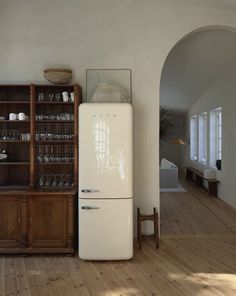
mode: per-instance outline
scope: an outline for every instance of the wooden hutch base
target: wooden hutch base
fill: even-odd
[[[0,236],[0,253],[43,253],[47,252],[60,253],[74,253],[74,244],[75,238],[74,236],[76,193],[72,191],[60,191],[50,192],[34,190],[26,191],[4,191],[0,192],[0,219],[1,223]]]
[[[81,89],[78,85],[70,86],[38,85],[0,85],[0,151],[10,155],[8,159],[0,161],[0,253],[61,253],[74,254],[75,246],[78,176],[78,107],[81,96]],[[9,113],[23,113],[29,116],[24,120],[9,120]],[[62,94],[65,90],[69,93],[74,92],[74,100],[63,102]],[[71,116],[68,119],[62,116]]]

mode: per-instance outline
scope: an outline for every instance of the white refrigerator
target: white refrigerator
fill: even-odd
[[[124,103],[82,103],[79,108],[79,258],[87,260],[127,260],[133,258],[133,154],[132,105]]]

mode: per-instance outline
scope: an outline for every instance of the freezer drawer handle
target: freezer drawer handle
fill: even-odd
[[[86,210],[93,210],[100,209],[100,207],[98,206],[82,206],[81,209]]]
[[[93,189],[82,189],[81,192],[84,193],[90,193],[99,192],[99,190]]]

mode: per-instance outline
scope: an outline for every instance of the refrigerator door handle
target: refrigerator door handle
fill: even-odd
[[[98,206],[82,206],[81,209],[86,210],[93,210],[100,209],[100,207]]]
[[[84,193],[92,193],[99,192],[99,190],[95,189],[81,189],[81,192]]]

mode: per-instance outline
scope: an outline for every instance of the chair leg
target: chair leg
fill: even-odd
[[[140,210],[138,207],[137,212],[137,231],[138,241],[139,249],[141,249],[141,223],[140,214]]]
[[[137,229],[138,245],[140,250],[142,247],[142,238],[146,236],[144,235],[142,235],[142,221],[148,220],[153,221],[154,225],[154,235],[153,235],[157,249],[159,249],[159,224],[158,213],[156,212],[156,208],[153,208],[153,215],[142,215],[140,212],[140,208],[137,208]],[[149,235],[145,235],[148,237],[149,237]]]
[[[156,208],[153,208],[154,218],[154,233],[156,244],[156,248],[159,249],[159,227],[158,223],[159,225],[158,221],[159,223],[158,218],[158,213],[156,212]]]

